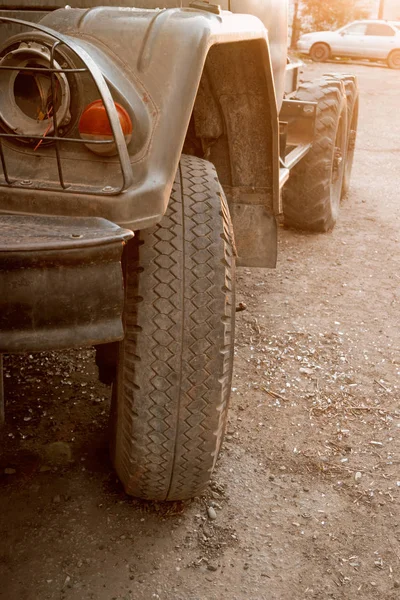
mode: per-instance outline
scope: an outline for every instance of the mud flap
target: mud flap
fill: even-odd
[[[275,216],[263,205],[256,205],[237,203],[230,203],[230,212],[233,224],[237,254],[237,258],[236,262],[238,266],[255,267],[264,267],[275,268],[277,259],[277,225]]]

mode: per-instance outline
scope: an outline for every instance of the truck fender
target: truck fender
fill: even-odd
[[[70,38],[90,54],[98,57],[105,79],[129,101],[130,95],[129,87],[137,91],[131,105],[136,106],[138,89],[141,103],[137,114],[146,113],[146,132],[141,131],[141,144],[130,157],[132,169],[132,184],[121,194],[114,196],[76,194],[75,202],[66,199],[63,192],[30,191],[30,196],[38,213],[100,216],[128,229],[136,230],[152,226],[160,221],[167,207],[174,177],[182,151],[192,144],[193,153],[214,163],[230,204],[240,264],[274,265],[276,252],[276,232],[274,210],[279,204],[278,114],[267,31],[259,19],[250,15],[241,15],[224,12],[216,14],[190,8],[153,10],[99,7],[90,10],[74,9],[60,9],[48,14],[40,23]],[[111,167],[94,158],[89,169],[78,154],[69,157],[69,168],[82,171],[86,181]],[[8,189],[2,199],[1,210],[32,212],[32,206],[26,206],[22,189]],[[124,77],[131,83],[122,89]],[[260,247],[264,238],[268,240],[267,247]],[[267,223],[265,231],[260,227],[256,223]]]

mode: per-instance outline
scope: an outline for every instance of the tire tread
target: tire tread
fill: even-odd
[[[316,128],[314,141],[311,150],[293,170],[285,187],[283,196],[284,218],[286,226],[309,231],[324,232],[333,228],[337,217],[335,204],[332,200],[330,186],[331,180],[332,148],[338,120],[343,104],[343,89],[341,83],[321,78],[311,82],[305,82],[299,87],[296,99],[300,100],[317,102]]]
[[[122,392],[114,394],[115,442],[114,463],[127,493],[152,500],[173,500],[189,498],[201,493],[207,485],[219,451],[226,422],[232,375],[234,327],[234,261],[229,211],[212,164],[194,157],[183,156],[173,188],[168,209],[160,225],[141,233],[132,245],[126,284],[130,307],[129,316],[125,321],[126,339],[122,342],[118,378],[123,384]],[[146,299],[138,303],[138,297]],[[143,270],[138,277],[138,268]]]

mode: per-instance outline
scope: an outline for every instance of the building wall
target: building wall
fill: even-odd
[[[400,0],[385,0],[384,5],[384,11],[383,18],[389,20],[399,20],[400,22]]]
[[[396,20],[400,21],[400,0],[383,0],[384,4],[384,11],[383,18],[389,20]],[[369,12],[369,16],[372,20],[378,18],[380,0],[358,0],[358,6],[366,8]],[[295,0],[288,0],[289,6],[289,23],[291,23],[293,15],[294,3]],[[301,7],[301,0],[299,2]]]

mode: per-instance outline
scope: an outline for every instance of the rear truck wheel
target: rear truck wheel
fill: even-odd
[[[292,169],[289,179],[284,189],[283,202],[284,221],[287,226],[308,231],[323,232],[331,230],[335,225],[338,215],[343,181],[346,156],[347,134],[347,104],[343,86],[340,81],[330,80],[323,77],[313,82],[304,82],[298,89],[296,99],[307,101],[317,101],[315,136],[312,147],[306,156]]]
[[[387,62],[388,66],[392,69],[400,69],[400,50],[393,50],[388,57]]]
[[[313,61],[318,62],[326,62],[330,58],[331,54],[330,48],[327,44],[323,43],[315,43],[310,49],[310,56]]]
[[[347,104],[347,142],[346,157],[343,180],[342,191],[341,195],[342,199],[346,197],[350,188],[351,175],[353,164],[358,125],[359,105],[359,90],[357,77],[354,75],[350,75],[338,73],[325,75],[328,77],[333,77],[343,82],[345,89]]]
[[[233,367],[235,305],[234,301],[235,267],[231,221],[225,197],[212,164],[194,157],[182,156],[167,211],[161,223],[152,229],[142,231],[128,244],[124,262],[126,298],[124,316],[125,339],[119,344],[116,379],[113,385],[111,417],[113,463],[127,493],[141,498],[155,500],[184,500],[200,494],[208,484],[220,450],[226,424]]]

